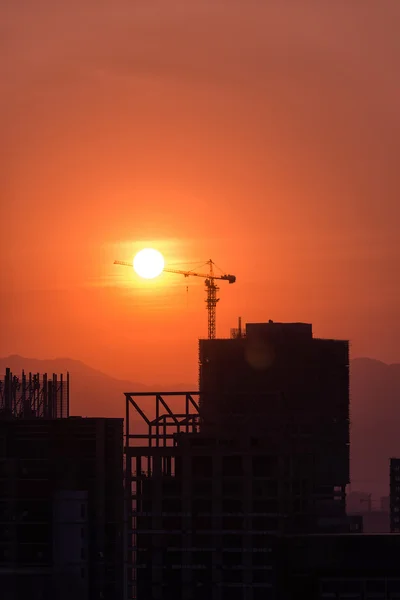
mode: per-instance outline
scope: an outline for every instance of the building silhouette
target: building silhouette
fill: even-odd
[[[390,531],[393,533],[400,533],[400,458],[391,458],[390,461]]]
[[[338,531],[346,531],[348,522],[345,506],[345,492],[349,479],[349,342],[314,338],[311,325],[300,323],[270,323],[247,324],[245,333],[226,340],[201,340],[199,345],[201,406],[204,423],[201,430],[219,432],[227,429],[256,438],[273,454],[280,457],[283,470],[290,474],[291,482],[287,498],[293,499],[293,513],[286,520],[288,530],[320,531],[325,528]],[[284,479],[283,472],[277,478]]]
[[[280,324],[279,323],[247,324],[245,332],[237,331],[228,340],[201,340],[199,350],[200,370],[199,391],[176,394],[153,394],[153,413],[150,418],[145,411],[150,394],[127,393],[127,451],[126,490],[134,490],[127,497],[127,512],[133,511],[133,539],[128,552],[128,565],[134,565],[128,597],[160,599],[177,598],[232,600],[278,598],[281,590],[284,536],[314,533],[346,533],[352,530],[352,521],[345,512],[345,488],[349,480],[349,362],[347,341],[313,339],[311,324]],[[138,434],[130,429],[131,411],[136,411],[146,423],[148,434]],[[184,410],[175,410],[178,396],[184,399]],[[354,531],[360,526],[356,519]]]
[[[2,600],[16,600],[28,598],[35,600],[89,600],[93,599],[117,600],[123,598],[124,567],[123,546],[124,509],[123,498],[123,420],[73,417],[48,418],[43,414],[28,410],[25,402],[25,411],[5,410],[0,418],[0,596]],[[35,392],[37,398],[45,397],[47,391],[39,386]],[[12,377],[17,400],[21,391]],[[46,381],[46,377],[38,377],[37,382]]]
[[[283,574],[280,582],[281,598],[285,600],[296,600],[304,597],[309,600],[336,599],[369,600],[388,600],[400,598],[400,575],[398,565],[398,558],[400,550],[400,535],[384,534],[312,534],[299,536],[286,536],[282,540],[281,562]]]

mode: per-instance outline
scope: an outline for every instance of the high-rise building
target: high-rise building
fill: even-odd
[[[319,530],[325,526],[334,526],[335,519],[340,530],[343,525],[339,521],[345,519],[345,489],[349,479],[349,348],[347,341],[313,338],[312,325],[300,323],[269,323],[246,324],[246,331],[229,339],[200,341],[199,352],[200,368],[199,387],[201,394],[202,431],[216,433],[229,430],[233,433],[247,434],[270,445],[270,452],[280,457],[290,471],[294,486],[298,488],[306,521],[305,528]],[[295,518],[295,527],[301,527],[301,519]]]
[[[124,524],[123,481],[123,420],[73,417],[53,419],[21,416],[17,418],[8,412],[0,420],[0,596],[2,600],[29,598],[33,600],[96,600],[118,600],[123,598],[123,530]]]
[[[391,458],[390,461],[390,531],[393,533],[400,533],[400,458]]]

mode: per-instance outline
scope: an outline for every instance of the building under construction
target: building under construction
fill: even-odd
[[[15,377],[8,370],[1,384],[0,446],[0,600],[12,600],[29,598],[33,600],[98,600],[123,600],[123,530],[124,526],[123,463],[123,419],[110,419],[69,417],[68,378],[42,375]]]
[[[64,418],[69,416],[69,374],[59,376],[54,374],[50,377],[46,374],[41,375],[29,373],[27,376],[23,371],[21,376],[14,376],[7,367],[4,379],[0,381],[0,416],[13,416],[19,418]]]
[[[304,526],[307,531],[318,529],[327,518],[341,520],[345,514],[345,489],[349,481],[349,347],[347,341],[313,338],[312,325],[300,323],[269,323],[247,324],[245,332],[240,329],[232,339],[211,341],[201,339],[199,351],[200,368],[199,387],[202,393],[201,410],[204,421],[203,431],[218,433],[223,430],[248,435],[263,440],[274,454],[289,462],[292,476],[303,504]],[[302,525],[298,514],[295,519],[297,529]]]
[[[200,340],[200,383],[198,392],[143,394],[126,393],[126,511],[132,518],[132,535],[128,541],[128,598],[183,599],[253,600],[279,598],[280,556],[279,534],[349,531],[350,525],[345,513],[345,487],[349,480],[349,359],[347,342],[313,338],[311,325],[280,323],[248,324],[245,331],[235,331],[231,339]],[[132,428],[133,412],[140,416],[147,431],[136,426]]]

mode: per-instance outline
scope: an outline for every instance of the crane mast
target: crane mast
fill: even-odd
[[[164,272],[180,274],[186,277],[191,276],[205,278],[206,300],[205,299],[208,316],[208,339],[216,339],[216,307],[219,300],[217,293],[219,289],[214,280],[225,280],[229,282],[229,284],[235,283],[236,279],[236,276],[227,274],[217,275],[214,272],[214,263],[211,258],[206,263],[209,267],[209,271],[207,274],[181,270],[166,268],[163,269]],[[124,261],[115,260],[114,264],[132,267],[132,263]]]
[[[213,262],[210,258],[208,262],[209,266],[209,277],[205,279],[206,295],[206,306],[208,313],[208,339],[215,339],[216,335],[216,307],[219,300],[217,297],[217,292],[219,291],[219,287],[215,283],[213,268]]]

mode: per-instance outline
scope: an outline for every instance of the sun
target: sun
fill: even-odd
[[[133,267],[136,273],[141,277],[147,279],[152,279],[160,275],[164,268],[165,263],[163,255],[157,250],[150,248],[145,248],[136,254],[133,260]]]

